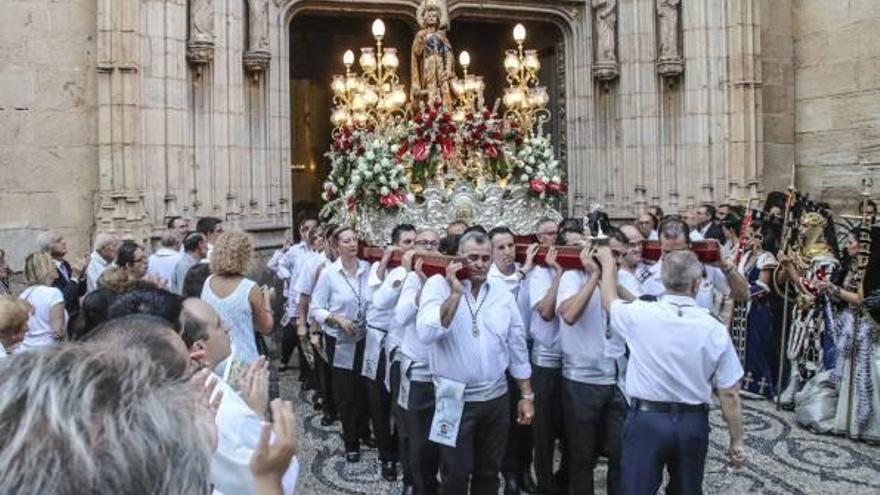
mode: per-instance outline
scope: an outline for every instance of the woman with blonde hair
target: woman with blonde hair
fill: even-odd
[[[22,340],[28,328],[28,319],[33,308],[26,302],[9,295],[0,295],[0,358],[6,357],[7,354],[13,352],[18,345]]]
[[[273,293],[265,287],[261,287],[245,276],[250,266],[253,249],[250,236],[241,231],[226,231],[217,238],[210,262],[212,275],[206,279],[200,298],[213,307],[230,328],[231,366],[237,367],[239,363],[248,365],[258,359],[255,330],[267,335],[272,329],[274,324],[271,304]],[[233,369],[225,373],[232,384],[236,382],[230,378],[230,373],[235,374],[237,369]]]
[[[29,286],[20,294],[19,298],[29,303],[35,309],[28,320],[28,329],[20,347],[20,351],[51,345],[64,337],[68,318],[65,308],[63,294],[58,288],[51,286],[59,276],[58,271],[50,254],[44,251],[31,253],[26,259],[24,274]]]

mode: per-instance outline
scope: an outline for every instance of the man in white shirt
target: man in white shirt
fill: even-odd
[[[164,285],[162,287],[172,292],[175,288],[172,284],[175,268],[183,255],[179,249],[181,241],[178,237],[178,231],[168,230],[162,236],[159,249],[149,257],[146,276],[159,279]]]
[[[419,340],[429,347],[429,364],[435,385],[435,409],[430,438],[441,445],[441,493],[498,493],[499,476],[510,423],[506,374],[507,370],[517,380],[522,398],[518,403],[518,423],[530,424],[534,415],[534,398],[529,379],[531,372],[519,308],[509,290],[496,280],[488,281],[487,274],[492,258],[491,246],[487,236],[479,232],[471,232],[461,237],[458,254],[466,259],[469,277],[463,282],[457,278],[457,272],[465,266],[456,260],[448,265],[445,278],[438,274],[428,279],[421,295],[416,330]]]
[[[436,252],[440,245],[439,235],[433,229],[424,229],[416,232],[415,249],[403,254],[401,268],[405,274],[394,309],[389,338],[399,331],[401,341],[400,348],[395,354],[391,375],[392,401],[399,427],[401,466],[403,470],[403,495],[415,493],[433,494],[437,492],[437,473],[439,466],[439,446],[428,439],[434,411],[434,388],[428,362],[428,347],[418,340],[415,329],[420,294],[426,278],[422,270],[423,260],[412,261],[416,252]],[[396,267],[386,278],[383,286],[388,283],[394,288],[399,277],[399,271]],[[383,296],[374,296],[374,300]]]
[[[642,284],[650,275],[648,268],[642,261],[642,245],[643,237],[635,226],[627,224],[613,230],[609,235],[610,246],[613,252],[618,256],[619,262],[618,281],[620,286],[628,291],[633,298],[639,298],[642,294]]]
[[[715,294],[716,290],[721,296],[729,296],[736,301],[746,301],[749,297],[749,285],[747,281],[738,271],[730,260],[723,260],[716,263],[703,265],[703,277],[695,298],[699,306],[711,310],[715,305]],[[661,248],[663,255],[659,261],[648,268],[650,274],[642,286],[643,294],[658,297],[666,291],[660,276],[665,255],[671,252],[689,249],[689,229],[684,221],[674,218],[670,218],[661,223],[659,235]]]
[[[492,246],[492,264],[487,275],[490,280],[497,281],[507,287],[516,300],[525,326],[527,340],[530,321],[529,300],[526,285],[528,278],[535,266],[533,261],[538,245],[531,247],[525,264],[521,266],[515,262],[515,253],[516,247],[513,233],[506,227],[495,227],[488,233]],[[515,407],[510,407],[511,429],[502,468],[505,487],[505,495],[514,495],[519,493],[521,488],[529,492],[534,491],[535,483],[531,475],[530,467],[532,460],[532,433],[531,425],[520,425],[516,423],[517,412]],[[519,400],[517,382],[508,375],[508,392],[512,404]]]
[[[562,404],[569,457],[568,494],[594,494],[594,472],[598,455],[603,452],[608,458],[607,493],[619,494],[621,479],[620,445],[622,426],[627,408],[626,400],[618,387],[618,366],[615,358],[606,356],[606,348],[613,345],[621,349],[622,345],[606,338],[606,321],[601,305],[601,295],[597,289],[600,273],[589,249],[583,249],[580,256],[583,270],[567,270],[560,280],[557,298],[563,365]]]
[[[413,249],[416,236],[416,228],[410,224],[398,224],[391,232],[391,244],[387,247],[381,260],[372,264],[368,284],[372,293],[371,300],[366,313],[367,335],[362,369],[362,374],[367,380],[367,393],[369,409],[380,458],[382,477],[389,482],[397,479],[396,466],[397,455],[394,451],[394,446],[398,439],[391,433],[391,393],[386,387],[386,373],[390,372],[389,363],[401,341],[398,332],[392,335],[391,321],[396,303],[406,274],[405,268],[397,267],[387,274],[387,268],[392,256],[398,252],[407,252]]]
[[[702,277],[702,266],[694,253],[681,250],[665,254],[662,276],[666,291],[657,302],[640,301],[624,302],[617,296],[616,262],[609,248],[598,248],[597,256],[602,267],[602,304],[607,312],[614,335],[623,338],[630,351],[627,375],[626,391],[632,402],[624,427],[622,454],[622,494],[656,493],[662,481],[664,468],[669,475],[668,493],[701,493],[709,433],[708,411],[714,391],[719,397],[724,418],[730,429],[730,461],[736,468],[746,461],[738,383],[744,374],[726,327],[711,316],[708,310],[699,306],[694,298]]]
[[[253,364],[244,377],[239,392],[219,377],[219,388],[223,394],[215,421],[218,428],[218,446],[213,455],[211,469],[215,495],[250,494],[256,493],[249,463],[254,451],[259,443],[259,436],[268,406],[268,371],[262,358]],[[181,335],[193,359],[208,369],[212,369],[230,355],[229,329],[210,305],[198,298],[189,298],[183,302],[183,309],[180,317]],[[295,456],[282,479],[285,494],[293,494],[300,466]]]
[[[113,261],[116,258],[117,250],[120,244],[120,239],[117,235],[110,233],[98,233],[95,238],[94,249],[90,256],[90,260],[86,271],[87,287],[87,294],[97,289],[97,282],[103,272]]]

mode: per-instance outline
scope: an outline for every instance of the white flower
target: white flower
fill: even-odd
[[[334,194],[338,193],[338,189],[336,185],[333,185],[332,187],[332,191]]]
[[[521,182],[528,182],[529,180],[529,175],[527,174],[522,174],[521,179],[520,177]]]
[[[385,184],[387,182],[385,177],[383,176],[379,176],[378,178],[378,182],[382,184]]]
[[[552,182],[558,184],[562,181],[561,180],[559,176],[553,176],[551,179]]]
[[[387,187],[383,186],[380,190],[380,194],[384,196],[384,195],[388,195],[390,192],[390,191]]]
[[[367,151],[364,156],[366,159],[367,160],[371,161],[375,159],[375,154],[371,151]]]
[[[393,144],[392,146],[391,144],[390,150],[392,153],[396,153],[399,151],[400,147],[400,145],[398,144]]]
[[[391,189],[397,189],[398,187],[398,181],[393,179],[388,184]]]
[[[533,174],[534,172],[534,171],[533,167],[527,166],[525,168],[526,173],[529,174]]]

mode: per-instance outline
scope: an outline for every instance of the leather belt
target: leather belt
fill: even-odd
[[[640,399],[634,399],[634,408],[639,411],[661,413],[692,413],[697,412],[706,413],[710,409],[708,404],[699,404],[695,405],[675,402],[663,402],[651,401]]]

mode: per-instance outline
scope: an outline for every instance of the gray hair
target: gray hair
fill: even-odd
[[[38,249],[41,251],[48,251],[50,246],[56,239],[60,237],[59,233],[53,230],[48,230],[39,234],[36,240],[37,241]]]
[[[60,495],[91,493],[137,494],[207,494],[210,489],[209,480],[212,445],[212,418],[188,382],[168,381],[152,361],[124,349],[97,349],[76,345],[47,348],[14,355],[0,362],[0,446],[0,493],[42,493]]]
[[[694,280],[702,278],[703,274],[703,267],[696,255],[692,252],[688,250],[679,250],[666,253],[662,258],[661,273],[662,282],[667,290],[677,292],[686,292]]]
[[[481,245],[491,242],[487,234],[477,231],[472,231],[465,234],[460,238],[458,246],[458,252],[461,253],[463,249],[466,244],[472,242]]]
[[[659,237],[670,240],[674,240],[683,237],[686,242],[689,242],[690,229],[684,221],[678,218],[667,218],[660,223],[659,230]]]
[[[109,233],[99,233],[95,236],[94,247],[94,251],[99,251],[103,249],[107,246],[116,242],[119,241],[119,237],[115,234]]]
[[[173,248],[177,247],[180,241],[180,237],[177,231],[171,230],[166,230],[162,235],[160,239],[160,246],[168,248]]]

